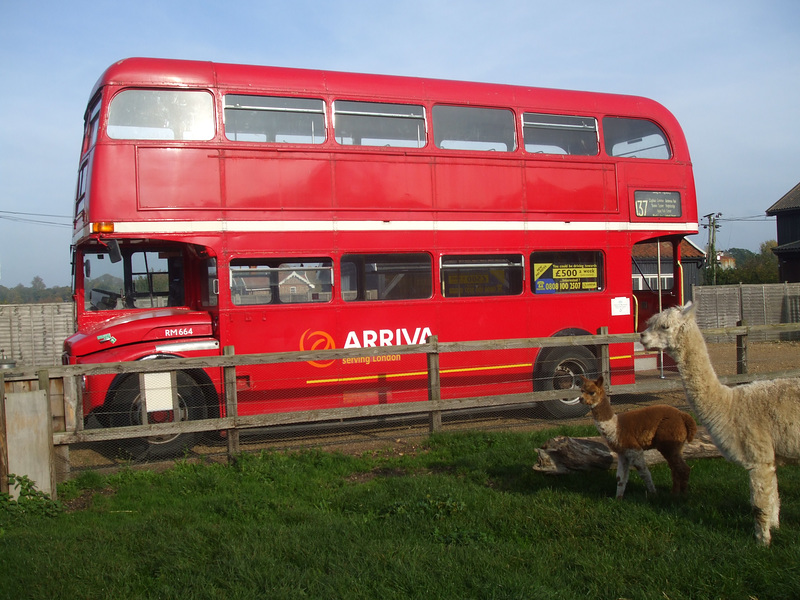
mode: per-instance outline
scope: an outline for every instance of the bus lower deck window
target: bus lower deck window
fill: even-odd
[[[342,296],[345,301],[393,300],[423,299],[432,297],[432,261],[430,255],[425,253],[396,254],[351,254],[342,256],[341,273]]]
[[[238,306],[251,305],[292,304],[329,302],[332,298],[333,268],[331,258],[286,258],[268,259],[264,258],[232,259],[230,266],[231,296],[233,304]]]
[[[536,294],[576,293],[601,291],[604,287],[603,256],[600,251],[542,251],[532,253],[530,259],[533,276],[531,282],[532,291]]]
[[[519,295],[523,290],[523,257],[519,255],[460,255],[458,256],[443,256],[441,264],[441,283],[443,297],[465,297]]]

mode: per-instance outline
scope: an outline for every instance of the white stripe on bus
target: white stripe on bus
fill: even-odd
[[[120,234],[212,233],[235,232],[271,233],[290,232],[328,232],[453,231],[509,231],[513,232],[562,231],[668,231],[687,233],[697,233],[699,223],[667,222],[564,221],[382,221],[375,220],[363,221],[327,221],[170,221],[114,222],[114,232]],[[81,229],[78,239],[89,233],[90,227]]]

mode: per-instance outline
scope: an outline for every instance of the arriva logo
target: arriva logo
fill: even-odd
[[[361,331],[361,338],[355,330],[348,333],[344,348],[362,348],[384,346],[422,344],[432,333],[429,327],[418,328],[417,327],[412,336],[406,328],[391,330],[386,329],[376,330],[367,330]]]
[[[307,329],[300,338],[300,351],[313,351],[335,349],[336,345],[331,335],[323,331],[316,331],[309,333],[311,329]],[[322,368],[332,365],[334,360],[323,363],[308,361],[312,366]]]
[[[406,327],[393,330],[386,329],[376,330],[350,331],[347,335],[344,348],[366,348],[382,346],[411,345],[425,343],[428,337],[432,335],[430,327],[416,327],[412,334]],[[323,331],[312,331],[308,328],[302,335],[300,341],[300,351],[311,351],[335,349],[336,345],[331,335]],[[313,366],[323,368],[331,365],[334,361],[323,362],[307,361]]]

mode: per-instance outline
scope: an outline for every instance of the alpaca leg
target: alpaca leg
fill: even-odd
[[[768,515],[769,519],[769,529],[779,529],[779,523],[780,501],[778,491],[778,485],[776,469],[774,465],[772,465],[767,473],[766,488],[766,492],[769,498],[768,503],[770,510]]]
[[[628,481],[630,465],[629,458],[625,452],[618,453],[617,476],[617,484],[616,499],[622,499]]]
[[[772,509],[770,516],[770,529],[778,529],[780,522],[779,514],[780,512],[780,500],[778,492],[778,485],[777,474],[773,466],[772,473],[772,478],[770,491],[771,499],[770,505]]]
[[[755,521],[755,534],[758,541],[763,545],[768,546],[771,541],[771,529],[779,526],[779,499],[777,487],[777,478],[774,464],[766,464],[751,468],[749,473],[750,477],[751,503],[753,509]]]
[[[633,464],[636,468],[640,476],[643,480],[648,491],[652,494],[656,494],[656,489],[650,472],[646,464],[646,463],[643,451],[638,451],[633,454]]]
[[[685,461],[681,455],[677,456],[680,460],[676,461],[675,470],[673,474],[673,493],[681,494],[687,492],[689,483],[691,468]]]
[[[673,482],[672,493],[678,494],[686,492],[688,488],[689,478],[691,469],[682,457],[682,449],[683,443],[679,446],[670,448],[660,449],[670,468]]]

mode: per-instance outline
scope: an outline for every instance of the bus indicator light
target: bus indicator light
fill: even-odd
[[[93,233],[114,233],[115,228],[113,222],[96,222],[91,225]]]

